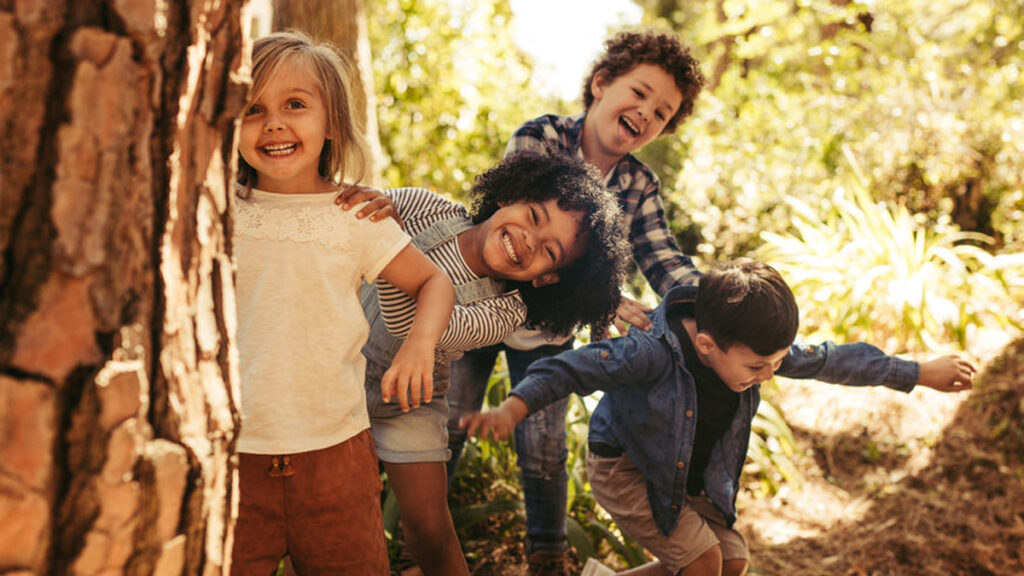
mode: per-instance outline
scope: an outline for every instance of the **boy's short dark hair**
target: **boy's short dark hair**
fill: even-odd
[[[699,68],[699,63],[680,42],[673,33],[646,30],[621,32],[605,41],[605,50],[594,63],[583,85],[583,105],[588,110],[594,99],[591,87],[595,75],[601,71],[610,82],[641,64],[651,64],[659,66],[672,76],[682,95],[680,107],[665,126],[663,133],[672,133],[683,120],[692,114],[695,101],[705,83],[705,79]]]
[[[567,334],[588,324],[603,329],[609,325],[620,303],[620,290],[630,252],[617,199],[603,184],[596,170],[580,159],[553,152],[522,151],[508,156],[499,164],[477,177],[470,193],[473,198],[472,219],[475,224],[487,220],[504,204],[524,201],[537,202],[555,199],[562,210],[582,212],[581,230],[585,234],[586,246],[582,256],[574,262],[558,270],[559,282],[538,288],[527,282],[510,282],[510,288],[518,288],[527,308],[526,325],[558,334]]]
[[[799,322],[798,308],[792,291],[775,269],[765,263],[749,259],[738,259],[731,262],[716,265],[700,279],[694,311],[697,329],[710,335],[721,350],[726,351],[735,344],[746,345],[757,354],[767,356],[789,347],[795,339]]]

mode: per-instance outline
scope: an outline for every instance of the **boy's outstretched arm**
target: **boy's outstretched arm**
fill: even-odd
[[[409,333],[382,379],[382,398],[386,402],[397,396],[402,411],[408,411],[410,404],[414,408],[432,399],[433,385],[434,350],[450,321],[455,299],[454,288],[449,278],[421,252],[410,243],[381,271],[381,277],[416,300],[416,310],[413,323]]]
[[[460,427],[467,430],[468,435],[477,435],[482,438],[491,437],[496,440],[503,440],[511,436],[517,424],[525,418],[529,412],[527,404],[520,398],[516,396],[508,396],[498,408],[485,412],[473,412],[460,417]]]
[[[918,385],[928,387],[943,392],[957,392],[971,389],[973,378],[976,373],[977,369],[972,363],[956,355],[947,355],[930,360],[920,364],[920,373]]]

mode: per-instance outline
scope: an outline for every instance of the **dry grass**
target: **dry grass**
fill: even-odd
[[[806,477],[771,499],[757,500],[742,494],[739,527],[750,540],[753,559],[752,574],[796,576],[821,575],[1024,575],[1024,340],[1018,340],[987,364],[970,395],[943,395],[925,389],[906,396],[883,390],[837,390],[810,383],[785,383],[779,401],[804,450],[797,462]]]

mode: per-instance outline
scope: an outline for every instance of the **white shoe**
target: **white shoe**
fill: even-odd
[[[592,557],[586,561],[580,576],[615,576],[615,571],[604,565],[599,561]]]

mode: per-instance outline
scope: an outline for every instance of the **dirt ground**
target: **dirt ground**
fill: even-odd
[[[748,493],[741,494],[738,527],[751,542],[752,574],[780,576],[841,575],[1001,575],[1024,575],[1024,340],[1017,340],[984,365],[970,394],[941,394],[925,388],[906,395],[886,390],[854,390],[807,382],[782,382],[779,404],[793,429],[802,450],[796,461],[804,477],[771,498],[756,499]]]

